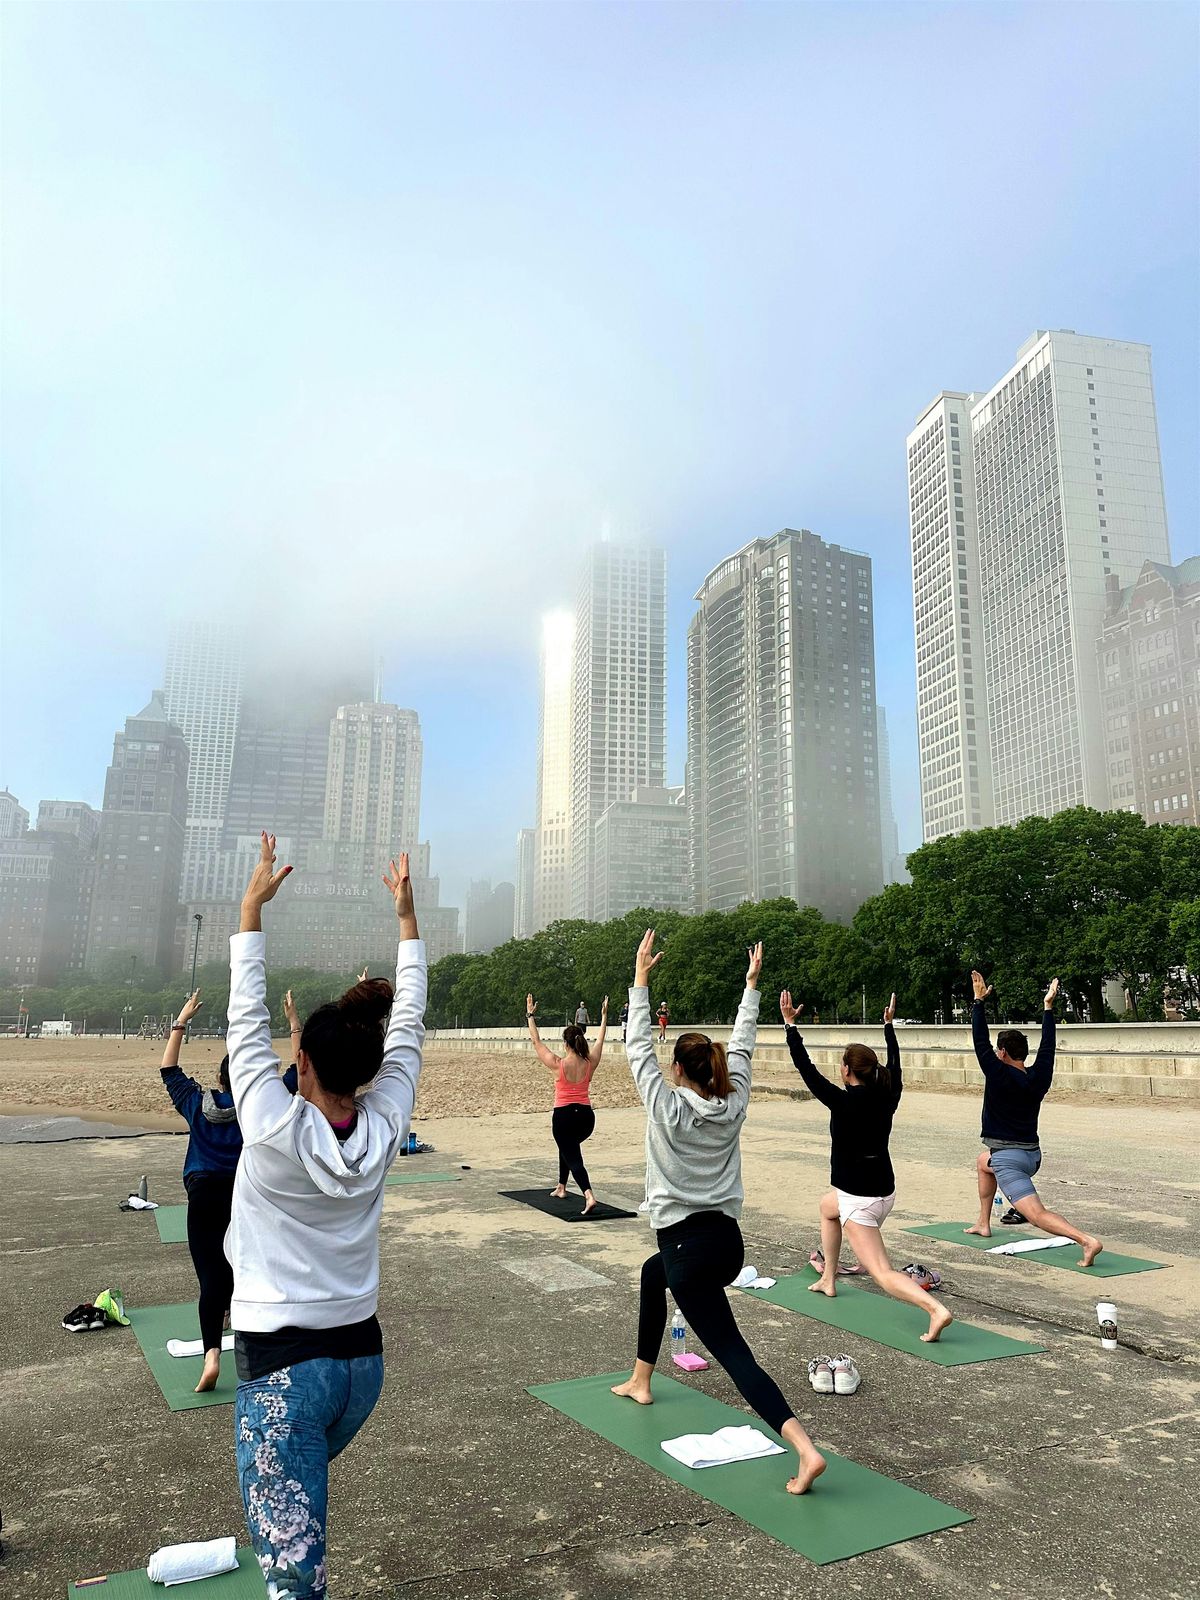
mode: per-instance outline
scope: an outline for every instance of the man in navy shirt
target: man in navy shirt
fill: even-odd
[[[1045,1208],[1032,1182],[1041,1164],[1038,1124],[1040,1106],[1052,1083],[1055,1048],[1054,1006],[1059,980],[1053,979],[1045,995],[1040,1047],[1032,1062],[1028,1061],[1028,1038],[1016,1029],[1000,1029],[993,1052],[983,1003],[992,991],[979,971],[971,971],[974,996],[972,1027],[975,1052],[985,1080],[981,1135],[985,1148],[977,1158],[979,1221],[965,1232],[990,1238],[990,1212],[998,1184],[1009,1202],[1027,1222],[1050,1234],[1064,1236],[1081,1244],[1083,1251],[1081,1266],[1090,1266],[1103,1248],[1100,1240],[1071,1226],[1062,1216]]]

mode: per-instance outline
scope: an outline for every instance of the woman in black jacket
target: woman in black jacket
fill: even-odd
[[[895,994],[883,1016],[888,1062],[881,1064],[872,1048],[859,1044],[847,1045],[840,1069],[843,1087],[836,1087],[813,1065],[795,1023],[801,1009],[785,989],[779,998],[791,1058],[809,1091],[830,1110],[832,1190],[821,1199],[820,1211],[824,1272],[811,1289],[834,1298],[843,1231],[863,1267],[886,1293],[921,1308],[929,1315],[930,1327],[921,1340],[934,1343],[953,1319],[947,1307],[891,1265],[880,1231],[895,1202],[895,1179],[888,1148],[893,1118],[903,1092],[900,1053],[894,1029]]]

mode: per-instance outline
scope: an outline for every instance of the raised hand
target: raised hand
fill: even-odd
[[[746,986],[750,988],[757,988],[759,976],[761,972],[763,956],[763,944],[760,940],[753,946],[748,948],[748,967],[746,975]]]
[[[301,1025],[297,1008],[290,987],[285,994],[283,1004],[286,1019],[292,1032],[300,1031]]]
[[[202,1003],[199,988],[186,1000],[177,1017],[177,1023],[186,1025],[199,1009]]]
[[[605,994],[602,1004],[602,1022],[606,1022],[607,1018],[609,1003],[609,996]]]
[[[1059,990],[1059,981],[1056,976],[1051,981],[1044,997],[1044,1010],[1052,1010]]]
[[[279,887],[293,869],[291,865],[286,865],[278,871],[274,871],[276,842],[276,836],[263,831],[261,835],[261,848],[260,855],[243,896],[243,906],[254,905],[259,907],[273,899]]]
[[[364,968],[358,976],[357,982],[361,983],[367,980],[368,974],[368,969],[365,965]]]
[[[408,853],[401,853],[398,860],[392,860],[383,875],[383,882],[392,894],[396,911],[401,924],[401,937],[407,940],[414,940],[419,937],[410,874],[410,862]]]
[[[973,969],[971,973],[974,995],[975,1000],[985,1000],[992,992],[992,986],[988,984],[979,971]]]
[[[798,1015],[803,1011],[803,1005],[794,1005],[791,992],[785,989],[781,992],[779,1000],[781,1014],[786,1025],[790,1026],[794,1024]]]
[[[888,1006],[885,1009],[883,1015],[883,1021],[885,1025],[891,1024],[894,1020],[896,1009],[896,996],[893,990]]]
[[[531,992],[527,994],[526,1002],[527,1012],[527,1019],[532,1020],[536,1018],[537,1004]]]
[[[635,966],[635,987],[647,987],[651,971],[662,959],[662,952],[652,953],[656,936],[654,929],[647,929],[638,947]]]

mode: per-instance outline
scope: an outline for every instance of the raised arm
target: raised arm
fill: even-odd
[[[656,933],[651,929],[646,932],[638,948],[635,969],[635,979],[628,996],[629,1012],[626,1034],[627,1057],[638,1093],[653,1120],[673,1124],[678,1122],[680,1099],[664,1082],[653,1046],[648,982],[650,974],[663,956],[652,952]]]
[[[1054,1004],[1059,988],[1058,978],[1053,978],[1044,997],[1041,1037],[1038,1051],[1031,1069],[1039,1081],[1045,1076],[1048,1088],[1053,1076],[1056,1046],[1056,1030]]]
[[[382,878],[393,897],[400,927],[394,1000],[386,1034],[382,1067],[362,1099],[365,1103],[380,1105],[400,1116],[399,1134],[405,1138],[410,1124],[423,1062],[424,1017],[427,995],[427,963],[425,947],[419,933],[412,892],[409,856],[402,853],[397,861],[392,861]]]
[[[601,1020],[599,1033],[595,1044],[589,1052],[589,1056],[593,1075],[598,1068],[601,1061],[606,1035],[608,1020],[609,997],[605,995],[602,1004]]]
[[[199,1105],[202,1092],[198,1082],[183,1073],[178,1064],[182,1042],[188,1023],[200,1006],[200,993],[198,989],[186,1001],[169,1033],[161,1064],[161,1077],[175,1107],[188,1122]]]
[[[750,1096],[753,1052],[755,1047],[760,999],[758,988],[762,962],[762,941],[747,949],[748,965],[743,993],[731,1033],[727,1054],[727,1062],[732,1092],[730,1098],[737,1101],[744,1111],[748,1106]]]
[[[527,993],[527,1024],[534,1050],[540,1062],[552,1073],[558,1073],[559,1061],[540,1038],[536,1020],[537,1005],[532,993]]]
[[[260,857],[243,897],[239,932],[230,939],[231,979],[227,1041],[230,1080],[244,1141],[249,1144],[273,1131],[291,1110],[292,1098],[279,1075],[279,1064],[272,1045],[269,1012],[266,1004],[265,945],[261,919],[262,907],[271,899],[292,869],[289,865],[275,872],[275,837],[262,832]]]
[[[813,1096],[832,1109],[838,1095],[843,1092],[835,1088],[817,1069],[809,1056],[797,1027],[797,1020],[803,1008],[794,1004],[790,991],[784,990],[780,996],[780,1008],[786,1028],[786,1039],[793,1064]]]
[[[974,995],[972,1011],[972,1032],[973,1044],[978,1063],[985,1076],[994,1074],[1003,1067],[993,1050],[985,1012],[985,1000],[993,991],[978,970],[972,970],[971,976]]]
[[[896,997],[894,991],[883,1016],[886,1047],[886,1062],[889,1073],[893,1101],[898,1104],[902,1094],[903,1087],[900,1051],[894,1027],[894,1019],[896,1008]]]

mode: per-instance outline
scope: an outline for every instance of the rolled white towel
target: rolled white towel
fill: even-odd
[[[150,1581],[170,1586],[186,1583],[218,1575],[236,1569],[237,1564],[235,1536],[229,1536],[207,1541],[184,1543],[160,1548],[151,1557],[146,1571]]]
[[[987,1253],[1015,1255],[1065,1246],[1075,1242],[1064,1236],[1051,1236],[1046,1238],[1022,1239],[990,1247]]]
[[[200,1356],[205,1353],[202,1339],[187,1340],[177,1339],[168,1339],[167,1348],[168,1354],[175,1358]],[[234,1349],[234,1336],[231,1332],[223,1335],[220,1348],[224,1353]]]

